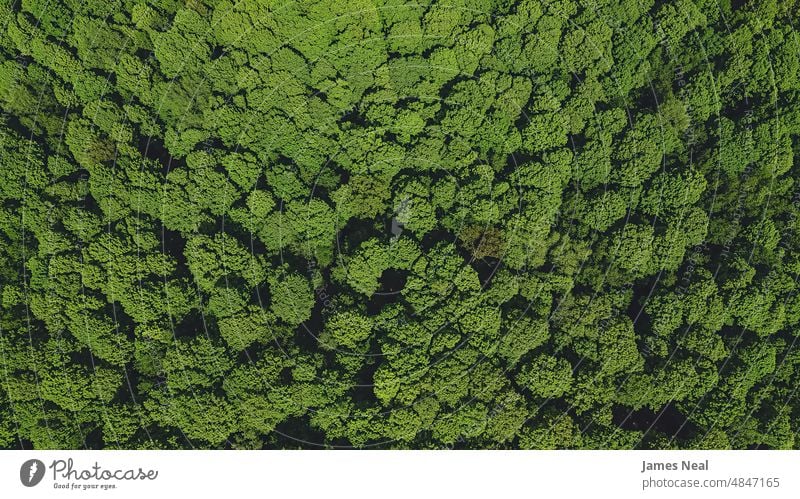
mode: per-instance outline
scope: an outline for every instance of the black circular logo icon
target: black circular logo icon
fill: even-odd
[[[33,487],[40,483],[40,482],[44,476],[45,471],[45,467],[43,462],[37,459],[31,459],[24,462],[20,469],[20,479],[23,485],[27,487]]]

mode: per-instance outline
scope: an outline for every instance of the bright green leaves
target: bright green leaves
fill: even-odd
[[[681,39],[690,31],[704,25],[706,21],[706,17],[692,0],[678,0],[678,1],[664,5],[658,11],[656,18],[657,31],[659,35],[664,37],[671,51],[677,51],[680,45]]]
[[[365,345],[365,341],[370,337],[372,330],[372,321],[368,318],[352,312],[341,312],[330,317],[326,323],[325,329],[320,337],[320,344],[325,348],[331,349],[340,348],[355,352],[361,351]]]
[[[435,228],[437,224],[435,213],[435,209],[426,198],[417,195],[407,193],[410,191],[406,191],[395,197],[395,205],[396,221],[420,238]]]
[[[276,204],[274,199],[269,192],[258,190],[254,190],[247,198],[246,204],[250,214],[256,220],[261,221],[272,211]]]
[[[626,224],[623,228],[615,232],[613,237],[609,243],[606,251],[609,264],[613,265],[626,275],[640,277],[649,274],[651,269],[654,234],[652,227],[647,225]]]
[[[101,19],[83,16],[75,16],[72,21],[72,42],[75,46],[79,57],[85,67],[90,67],[111,70],[115,67],[117,58],[125,50],[126,36],[114,29]]]
[[[699,172],[689,171],[684,173],[659,173],[654,176],[651,186],[643,197],[641,204],[641,209],[647,213],[655,215],[685,210],[686,207],[695,205],[700,199],[707,187],[707,182]]]
[[[222,159],[222,163],[231,179],[244,191],[252,190],[261,172],[261,168],[254,156],[250,154],[242,154],[234,153],[226,156]]]
[[[266,275],[262,266],[257,257],[253,255],[234,238],[224,233],[220,233],[213,238],[199,235],[187,240],[185,252],[188,266],[200,288],[206,291],[210,291],[216,287],[225,285],[224,278],[239,278],[243,280],[243,284],[252,287],[257,285],[266,279]],[[236,284],[230,281],[230,285]]]
[[[562,150],[557,153],[546,155],[546,162],[534,162],[523,164],[516,168],[514,172],[515,178],[515,182],[522,186],[535,188],[547,192],[554,192],[559,193],[570,178],[570,165],[571,153]]]
[[[153,42],[155,55],[159,62],[162,73],[169,79],[173,78],[184,72],[193,72],[208,59],[211,51],[206,39],[210,31],[208,23],[196,11],[189,9],[180,9],[176,15],[169,30],[165,32],[150,32],[150,36]]]
[[[0,8],[0,99],[4,113],[0,136],[0,357],[7,375],[0,391],[0,447],[30,441],[36,447],[75,448],[102,439],[103,446],[237,448],[328,445],[458,448],[796,447],[797,408],[791,405],[800,359],[790,347],[800,322],[796,173],[798,62],[788,8],[773,0],[732,7],[688,0],[595,2],[590,8],[574,0],[498,2],[483,0],[415,5],[399,2],[129,2],[49,2],[26,0]],[[668,405],[688,418],[679,435],[620,429],[619,410],[660,412]]]
[[[424,310],[429,307],[448,298],[451,294],[461,292],[474,292],[481,288],[477,273],[457,256],[452,245],[442,244],[435,248],[424,258],[417,261],[412,268],[413,275],[409,277],[402,292],[406,300],[417,310]]]
[[[327,203],[318,199],[312,199],[307,202],[298,200],[286,202],[281,211],[270,213],[259,232],[259,237],[267,248],[273,251],[287,247],[310,259],[315,259],[326,265],[330,263],[333,256],[334,237],[336,233],[337,227],[334,213]]]
[[[569,415],[552,411],[543,415],[540,422],[531,427],[524,428],[520,435],[519,444],[521,449],[563,449],[582,448],[582,430]]]
[[[521,384],[537,397],[549,398],[562,396],[569,390],[572,382],[572,366],[564,358],[558,358],[547,355],[539,355],[530,362],[523,365],[517,377],[517,382]]]
[[[233,365],[233,360],[224,348],[216,345],[209,339],[201,335],[190,341],[177,341],[174,347],[168,350],[163,360],[163,367],[170,389],[181,391],[208,387],[221,382],[226,373]]]
[[[158,397],[145,401],[145,406],[154,416],[158,422],[165,426],[178,428],[189,442],[197,445],[218,447],[222,445],[230,434],[238,428],[238,419],[232,405],[223,398],[207,393],[200,394],[171,396],[159,403]]]
[[[359,175],[351,178],[349,182],[338,188],[332,195],[336,205],[336,212],[339,219],[343,221],[348,221],[351,217],[369,219],[375,218],[386,210],[390,194],[389,183],[386,179],[377,176],[367,175]]]
[[[226,349],[201,334],[191,340],[177,340],[167,351],[161,363],[161,367],[166,380],[166,386],[161,389],[151,390],[151,397],[143,403],[154,419],[164,425],[177,428],[191,440],[199,439],[210,445],[220,445],[237,426],[237,419],[232,405],[225,399],[211,393],[215,387],[221,387],[223,380],[234,365],[234,359]]]
[[[535,29],[528,33],[522,30],[521,49],[518,62],[514,65],[520,70],[529,69],[536,73],[547,74],[559,58],[558,43],[562,33],[563,25],[563,18],[550,15],[542,15],[535,23]],[[539,7],[537,6],[531,10],[535,17]]]
[[[481,24],[470,29],[460,36],[456,37],[453,49],[462,74],[471,75],[478,69],[480,59],[491,51],[495,35],[494,30],[489,24]]]
[[[389,253],[385,247],[376,241],[372,240],[364,243],[354,255],[334,270],[334,278],[346,281],[354,290],[367,296],[371,296],[380,286],[378,280],[384,271],[392,265],[389,257]]]
[[[571,29],[564,34],[559,51],[564,60],[564,64],[571,72],[579,74],[585,73],[589,76],[597,76],[601,75],[613,67],[613,59],[611,54],[613,29],[602,19],[594,19],[583,29]]]
[[[41,148],[34,143],[24,140],[3,123],[0,127],[0,162],[4,166],[0,171],[0,193],[4,199],[20,199],[24,197],[27,189],[39,189],[44,187],[48,177],[43,160]]]
[[[638,187],[656,171],[661,165],[662,156],[665,152],[663,144],[658,142],[660,129],[655,117],[651,115],[642,115],[632,129],[625,132],[621,141],[616,145],[613,156],[619,163],[619,167],[611,172],[611,178],[621,186],[630,187]]]
[[[270,276],[268,280],[271,297],[271,309],[275,316],[290,325],[295,326],[309,319],[314,305],[315,296],[307,279],[301,275],[287,272],[279,272]]]
[[[580,199],[581,220],[592,230],[605,231],[616,222],[620,220],[625,216],[630,199],[626,199],[625,194],[618,191],[606,191],[599,195],[588,199],[584,197]]]
[[[265,343],[273,339],[275,335],[273,328],[274,316],[259,307],[251,306],[238,313],[224,318],[219,321],[219,332],[231,351],[237,352],[245,349],[257,341]]]
[[[523,150],[527,153],[535,153],[545,151],[549,149],[565,146],[567,142],[568,123],[566,114],[554,112],[549,114],[535,115],[530,117],[527,125],[523,130],[522,143]]]
[[[198,230],[202,224],[212,221],[212,214],[221,214],[232,204],[237,194],[232,184],[222,175],[214,171],[210,163],[203,161],[198,164],[191,171],[184,168],[174,169],[167,174],[156,216],[162,219],[167,228],[187,233]]]
[[[528,317],[523,317],[516,320],[511,320],[511,318],[506,318],[498,348],[498,352],[510,365],[514,365],[525,355],[529,352],[545,343],[549,338],[549,330],[548,323],[543,320],[532,319]]]

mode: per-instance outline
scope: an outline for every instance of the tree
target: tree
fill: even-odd
[[[797,138],[800,128],[800,59],[792,26],[797,2],[607,1],[422,2],[289,2],[140,0],[129,2],[23,0],[0,6],[0,429],[0,447],[157,449],[190,448],[380,447],[385,448],[797,448],[800,318]],[[668,412],[683,430],[672,432],[651,416]]]

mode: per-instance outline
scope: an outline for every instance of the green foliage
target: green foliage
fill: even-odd
[[[0,447],[75,448],[258,448],[336,446],[410,448],[798,448],[800,358],[794,346],[800,327],[797,145],[800,134],[800,62],[794,30],[795,2],[629,1],[565,1],[345,2],[161,1],[21,1],[0,6],[0,411]],[[647,420],[667,409],[683,418],[680,432]]]

